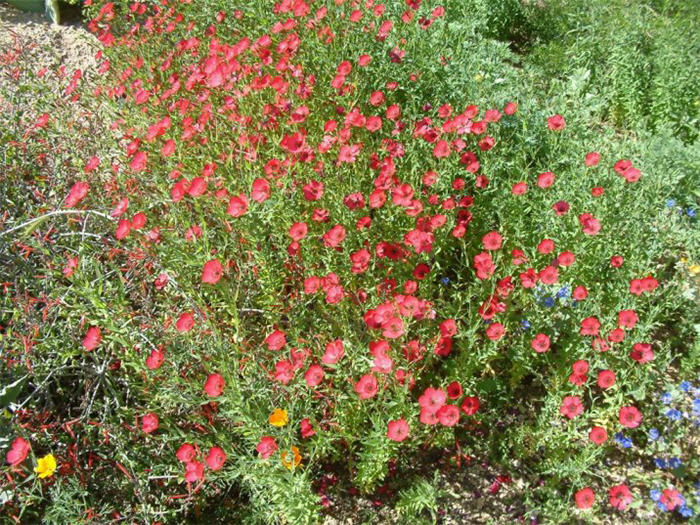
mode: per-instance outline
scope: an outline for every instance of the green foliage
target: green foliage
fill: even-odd
[[[2,453],[16,435],[31,440],[32,455],[19,467],[4,467],[3,474],[21,484],[15,492],[0,492],[7,515],[57,524],[112,520],[228,523],[316,523],[324,490],[315,485],[330,460],[340,476],[368,495],[393,475],[393,460],[405,465],[426,449],[461,450],[525,478],[527,512],[560,523],[570,518],[574,491],[592,484],[603,495],[610,485],[599,469],[619,452],[612,443],[594,447],[587,436],[592,423],[619,430],[619,407],[632,404],[644,409],[674,366],[689,374],[698,367],[697,264],[700,258],[697,222],[687,211],[697,209],[700,154],[696,147],[698,110],[696,13],[673,2],[446,1],[446,15],[427,24],[433,6],[422,6],[412,23],[400,22],[405,3],[387,3],[385,17],[394,20],[396,31],[385,40],[347,21],[354,6],[330,3],[325,21],[278,31],[269,28],[287,19],[262,2],[251,2],[238,18],[228,1],[180,3],[173,10],[145,1],[146,14],[133,14],[127,4],[114,3],[114,19],[99,14],[111,4],[98,1],[87,11],[104,42],[107,72],[79,90],[83,112],[26,70],[5,98],[14,108],[36,98],[32,111],[0,114],[1,166],[0,284],[6,285],[0,318],[2,352],[0,405],[8,404]],[[415,124],[427,117],[440,138],[444,103],[456,114],[469,105],[502,109],[509,100],[518,102],[518,111],[489,124],[492,150],[474,134],[457,134],[481,164],[474,174],[454,159],[437,159],[431,141],[414,136]],[[351,210],[344,197],[359,192],[365,198],[378,187],[376,161],[400,143],[395,176],[421,201],[420,220],[445,215],[429,251],[418,252],[404,239],[418,219],[393,203],[389,184],[386,206]],[[238,56],[241,78],[225,89],[203,81],[208,47],[259,39],[266,32],[275,45],[289,34],[300,34],[301,47],[287,58],[301,73],[267,59],[263,44]],[[350,108],[385,119],[379,134],[348,124],[349,136],[363,148],[355,162],[337,162],[337,144],[308,161],[281,149],[280,140],[302,127],[314,148],[338,132],[322,131],[331,118],[342,124]],[[464,396],[477,396],[483,405],[453,426],[420,422],[418,398],[428,388],[444,389],[457,381],[465,392],[447,402],[457,407]],[[394,508],[404,522],[436,522],[441,490],[429,473],[401,482]],[[400,296],[425,300],[426,315],[401,315],[405,334],[389,337],[363,316]],[[617,313],[634,308],[640,321],[610,352],[592,351],[590,339],[579,334],[582,318],[600,318],[602,339],[617,327]],[[217,445],[228,456],[220,471],[207,466],[203,480],[185,481],[185,462],[175,455],[183,444],[195,444],[199,462]],[[503,234],[503,249],[491,251],[499,273],[489,280],[475,276],[474,258],[491,230]],[[249,202],[247,213],[235,218],[225,208],[231,195],[246,194],[261,176],[271,183],[269,199]],[[491,341],[481,308],[492,296],[509,304],[493,319],[506,325],[505,338]],[[344,288],[340,302],[304,290],[306,278],[330,279],[331,271]],[[520,272],[556,266],[559,279],[532,290],[519,285]],[[30,471],[37,458],[52,452],[66,471],[43,483]],[[209,164],[217,168],[205,178],[206,193],[175,198],[174,181],[199,177]],[[370,344],[389,338],[394,373],[376,372]],[[446,318],[458,321],[448,357],[434,353]],[[587,412],[571,421],[560,414],[563,396],[580,395]],[[118,240],[114,228],[137,212],[145,213],[147,225]],[[637,297],[629,293],[630,280],[648,275],[660,281],[657,291]],[[640,181],[629,183],[611,168],[627,157],[643,172]],[[334,224],[343,224],[348,234],[338,250],[324,245],[321,238]],[[65,211],[65,198],[74,182],[91,184],[84,201]],[[636,341],[653,344],[654,361],[643,365],[628,356]],[[578,216],[590,211],[604,225],[599,235],[583,235]],[[354,387],[363,375],[378,377],[377,394],[361,400]],[[221,281],[202,283],[202,265],[214,259],[224,263]],[[402,443],[387,438],[387,423],[408,420],[410,433]],[[325,193],[320,201],[305,201],[301,188],[311,180],[323,180]],[[330,86],[343,60],[352,62],[345,94]],[[345,344],[339,363],[323,362],[325,344],[338,338]],[[294,256],[290,227],[303,219],[310,230]],[[572,364],[583,359],[591,368],[583,386],[569,381]],[[147,171],[132,170],[129,143],[149,154]],[[206,395],[202,386],[214,371],[226,382],[221,396]],[[614,368],[617,383],[606,391],[595,386],[595,373]],[[369,268],[355,273],[349,255],[370,247]],[[323,363],[324,380],[309,386],[303,375],[310,364]],[[281,75],[288,88],[251,88],[266,75]],[[530,342],[537,332],[552,337],[550,352],[535,353]],[[471,214],[466,236],[450,235],[461,210]],[[89,326],[100,326],[102,339],[95,349],[82,344]],[[376,255],[382,240],[403,247],[396,259]],[[286,333],[286,347],[272,350],[265,340],[274,329]],[[277,407],[288,411],[289,423],[275,428],[267,418]],[[285,359],[295,366],[287,382],[275,378],[276,366]],[[195,327],[187,332],[173,328],[184,312],[192,312]],[[547,119],[557,112],[567,117],[564,130],[547,130]],[[149,129],[167,115],[173,127],[146,140]],[[537,175],[548,170],[556,175],[552,188],[537,188]],[[268,436],[279,446],[265,459],[256,447]],[[593,149],[602,155],[600,166],[585,167],[582,159]],[[158,414],[158,431],[143,432],[143,417]],[[505,295],[497,281],[508,274],[517,286]],[[585,283],[591,295],[574,301],[570,290]],[[290,111],[308,104],[310,112],[299,125]],[[402,109],[396,123],[384,116],[389,102]],[[128,212],[117,219],[111,209],[128,196]],[[171,157],[160,153],[166,137],[178,143]],[[565,249],[576,254],[571,268],[556,258]],[[379,89],[388,100],[378,108],[367,101]],[[528,181],[528,195],[512,195],[513,184]],[[547,237],[557,248],[551,255],[536,248]],[[301,83],[313,78],[313,96],[304,99]],[[551,208],[561,200],[572,210],[558,217]],[[86,173],[86,160],[99,155],[100,167]],[[373,57],[364,70],[355,63],[362,52]],[[195,35],[200,50],[178,51]],[[435,185],[422,182],[425,172],[439,171]],[[33,122],[44,111],[52,117],[44,128]],[[512,249],[523,249],[526,263],[513,262]],[[151,368],[146,359],[162,352],[163,363]],[[135,103],[142,87],[149,90],[149,103]],[[414,276],[420,263],[430,266],[427,277]],[[322,206],[331,221],[311,219]],[[609,264],[613,255],[625,257],[620,269]],[[364,215],[371,218],[371,228],[356,227]],[[324,42],[323,23],[336,38]],[[226,11],[226,22],[213,23],[219,11]],[[300,464],[288,463],[298,446]],[[314,434],[301,436],[303,420]],[[77,256],[74,273],[63,270]],[[474,204],[455,204],[468,194]]]

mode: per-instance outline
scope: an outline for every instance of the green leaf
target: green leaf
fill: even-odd
[[[26,375],[23,377],[8,385],[3,386],[0,390],[0,408],[6,408],[9,404],[14,402],[21,391],[23,385],[27,377]]]

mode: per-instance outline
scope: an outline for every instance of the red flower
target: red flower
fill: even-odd
[[[316,433],[311,424],[309,418],[304,418],[300,423],[300,431],[302,438],[307,438],[312,436],[316,434]]]
[[[223,466],[227,457],[225,453],[221,448],[217,446],[212,446],[209,450],[206,460],[207,465],[212,471],[216,471],[220,470]]]
[[[508,102],[510,103],[507,103],[504,109],[504,113],[509,116],[514,114],[517,110],[517,103],[513,102]]]
[[[572,419],[582,413],[584,409],[583,404],[578,396],[566,396],[563,400],[560,409],[560,413],[570,419]]]
[[[450,337],[454,336],[457,332],[457,327],[455,319],[447,319],[440,324],[440,332],[443,337]]]
[[[149,434],[153,432],[158,429],[159,425],[159,420],[157,416],[153,413],[147,413],[142,417],[141,424],[141,430],[145,433]]]
[[[287,360],[279,360],[275,365],[275,372],[274,379],[286,385],[293,379],[294,373],[294,368],[291,362]]]
[[[575,493],[575,503],[577,508],[582,509],[588,509],[592,507],[595,501],[595,496],[594,492],[591,488],[587,487],[580,490]]]
[[[260,454],[263,459],[267,459],[271,456],[277,451],[278,447],[276,443],[274,438],[269,436],[263,436],[256,447],[256,451]]]
[[[550,239],[544,239],[537,245],[537,251],[542,254],[549,254],[554,250],[555,246],[554,241]]]
[[[446,393],[440,389],[436,389],[428,387],[420,397],[419,396],[418,402],[422,409],[435,414],[446,402]]]
[[[335,364],[341,359],[344,354],[344,346],[342,340],[338,339],[326,344],[325,348],[325,352],[322,358],[322,362],[326,364]]]
[[[239,194],[238,196],[234,196],[230,198],[227,209],[227,214],[228,214],[234,217],[240,217],[246,213],[248,209],[248,198],[243,194]]]
[[[289,232],[290,237],[295,241],[299,241],[303,239],[306,235],[308,231],[308,225],[304,222],[297,222],[290,227]]]
[[[595,166],[599,163],[600,159],[600,156],[598,152],[593,151],[588,153],[585,158],[585,164],[587,167],[591,167]]]
[[[149,355],[146,359],[146,366],[151,370],[155,370],[159,368],[162,364],[164,360],[164,356],[163,352],[157,349],[153,349]]]
[[[208,377],[204,385],[204,389],[207,394],[211,397],[217,397],[221,395],[225,386],[225,382],[223,377],[217,373],[211,373]]]
[[[119,217],[125,213],[128,207],[128,198],[122,198],[115,206],[110,213],[110,216],[115,217]]]
[[[345,228],[341,225],[336,225],[323,235],[322,239],[325,246],[335,248],[339,246],[345,238],[346,234]]]
[[[176,453],[176,456],[178,460],[184,463],[191,462],[195,458],[196,454],[196,450],[194,446],[190,444],[186,443],[179,447]]]
[[[554,184],[555,176],[552,172],[543,172],[538,175],[537,184],[541,188],[545,189],[550,187]]]
[[[570,209],[570,205],[565,201],[558,201],[552,206],[554,211],[557,216],[562,216],[566,214],[569,210]]]
[[[619,510],[625,510],[626,508],[634,499],[629,488],[623,484],[622,484],[611,487],[609,490],[609,501],[610,505]]]
[[[124,238],[130,233],[131,229],[131,225],[130,221],[126,219],[119,220],[119,222],[115,231],[115,237],[118,241]]]
[[[488,338],[493,341],[499,340],[505,333],[505,327],[501,324],[496,322],[491,324],[487,329],[486,332]]]
[[[191,461],[185,464],[185,479],[188,483],[192,483],[204,479],[204,465],[199,461]]]
[[[522,195],[526,193],[528,188],[528,187],[527,183],[523,182],[519,182],[515,184],[512,187],[511,191],[513,195]]]
[[[303,187],[302,189],[304,196],[307,201],[315,201],[319,200],[322,196],[324,191],[324,186],[322,182],[314,180],[312,180]]]
[[[260,178],[256,178],[253,182],[252,187],[251,198],[258,203],[262,203],[269,198],[270,194],[270,185],[266,179]]]
[[[659,501],[664,505],[669,512],[680,506],[684,503],[680,493],[675,489],[664,489],[662,492],[661,497]]]
[[[375,396],[377,392],[378,386],[377,380],[375,376],[371,374],[366,374],[360,378],[360,379],[355,385],[354,389],[361,399],[367,399],[371,398]]]
[[[477,278],[483,280],[489,278],[495,271],[495,266],[491,257],[488,252],[482,252],[474,256],[474,267],[476,271]]]
[[[566,267],[570,266],[574,263],[575,259],[575,254],[569,251],[564,251],[557,257],[557,261],[560,266]]]
[[[91,326],[88,330],[84,338],[82,345],[87,351],[91,351],[98,347],[101,341],[101,332],[99,327],[95,326]]]
[[[222,275],[223,268],[221,263],[216,259],[214,259],[209,261],[204,265],[201,279],[202,283],[215,284],[219,281]]]
[[[133,171],[137,173],[142,171],[146,169],[147,157],[147,153],[142,151],[137,151],[133,156],[130,166]]]
[[[548,284],[555,284],[558,280],[558,271],[556,267],[550,265],[546,267],[538,273],[538,277],[543,283]]]
[[[13,441],[9,450],[6,455],[6,462],[12,466],[16,466],[22,463],[26,458],[31,447],[28,441],[27,441],[21,437],[16,437]]]
[[[600,322],[594,317],[589,317],[581,320],[581,325],[580,334],[586,336],[594,336],[598,335],[600,327]]]
[[[391,441],[401,442],[407,438],[410,431],[408,423],[402,418],[401,419],[390,421],[387,426],[387,436]]]
[[[474,396],[468,396],[462,401],[461,406],[461,410],[467,415],[473,415],[479,410],[480,404],[479,399]]]
[[[500,249],[502,244],[502,238],[500,234],[495,231],[491,231],[485,235],[482,239],[482,243],[485,249],[491,251]]]
[[[89,190],[89,185],[85,182],[76,182],[71,188],[65,202],[65,207],[71,208],[78,204],[87,194]]]
[[[434,147],[433,153],[436,158],[443,158],[449,156],[450,152],[449,143],[444,140],[439,140]]]
[[[632,330],[638,321],[638,316],[634,310],[623,310],[618,313],[618,325]]]
[[[439,421],[443,426],[450,427],[454,426],[458,423],[460,415],[459,409],[457,406],[445,404],[437,411],[437,416]]]
[[[176,329],[181,333],[187,332],[193,328],[194,324],[194,315],[190,312],[186,312],[181,314],[176,323]]]
[[[324,373],[322,367],[316,364],[312,364],[307,370],[305,374],[305,381],[308,387],[315,387],[319,385],[323,379]]]
[[[610,370],[601,370],[598,374],[597,379],[597,383],[600,388],[605,389],[612,387],[615,383],[616,377],[614,372]]]
[[[625,427],[630,428],[635,428],[639,426],[642,419],[642,415],[636,407],[630,406],[625,406],[620,409],[619,416],[619,420],[621,424]]]
[[[447,395],[451,400],[455,400],[460,398],[463,394],[463,390],[461,384],[457,381],[453,381],[448,385],[446,389]]]
[[[581,301],[585,299],[588,295],[588,292],[586,288],[582,286],[578,286],[573,290],[572,295],[573,299],[577,301]]]
[[[585,213],[578,216],[578,218],[581,225],[583,233],[589,235],[596,235],[600,231],[601,227],[600,222],[596,219],[590,213]]]
[[[630,353],[630,357],[641,364],[644,364],[654,359],[654,353],[651,348],[651,344],[647,343],[635,343],[631,352]]]
[[[589,438],[594,444],[600,445],[604,443],[607,439],[608,435],[606,430],[602,427],[598,426],[591,427],[589,434]]]
[[[279,350],[286,345],[286,338],[285,333],[280,330],[275,330],[270,334],[266,337],[265,342],[269,350]]]
[[[538,353],[543,353],[548,351],[550,347],[550,338],[546,334],[540,333],[534,337],[531,343],[532,348]]]
[[[625,333],[623,329],[622,328],[618,328],[613,330],[608,334],[608,340],[611,342],[621,342],[623,341],[625,337]]]
[[[623,265],[624,261],[624,257],[617,255],[616,255],[611,258],[611,266],[615,268],[619,268]]]
[[[559,114],[555,114],[547,119],[547,123],[548,129],[552,131],[556,131],[560,130],[564,128],[566,124],[563,116]]]

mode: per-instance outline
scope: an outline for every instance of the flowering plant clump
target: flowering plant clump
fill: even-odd
[[[21,251],[28,241],[52,244],[44,270],[56,289],[42,295],[44,323],[28,304],[25,316],[7,321],[7,370],[32,377],[33,392],[41,391],[38,359],[47,351],[64,368],[44,374],[54,412],[22,405],[13,414],[13,440],[6,453],[6,477],[18,488],[29,474],[28,451],[47,446],[43,429],[63,445],[38,461],[34,472],[57,493],[97,484],[97,472],[110,473],[109,492],[78,514],[131,520],[178,519],[209,509],[221,520],[236,513],[258,521],[300,523],[317,521],[320,505],[332,505],[319,480],[324,460],[342,464],[348,478],[360,491],[371,492],[385,480],[397,460],[405,464],[427,447],[455,447],[513,467],[514,456],[537,481],[527,511],[584,512],[608,502],[612,512],[626,512],[638,496],[630,483],[596,474],[596,465],[615,457],[627,441],[652,432],[647,394],[682,351],[658,332],[694,298],[663,252],[675,240],[656,233],[656,201],[673,183],[629,143],[610,141],[561,106],[544,112],[534,103],[505,96],[479,99],[432,84],[438,71],[450,78],[450,57],[435,55],[436,43],[448,40],[462,9],[457,2],[310,2],[291,0],[234,8],[227,2],[86,2],[90,29],[101,44],[92,84],[72,77],[63,104],[86,103],[109,127],[92,148],[71,152],[64,181],[56,182],[55,213],[77,216],[38,235],[24,231],[12,248]],[[31,155],[59,121],[43,112],[28,127],[23,154]],[[658,499],[660,510],[691,509],[690,496],[665,487]],[[17,517],[37,502],[21,488],[5,508]]]

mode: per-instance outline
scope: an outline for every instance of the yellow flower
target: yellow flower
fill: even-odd
[[[301,456],[299,450],[296,446],[291,446],[291,450],[294,456],[293,460],[288,460],[287,458],[288,454],[286,450],[281,453],[281,461],[284,466],[290,470],[294,467],[298,466],[301,462]]]
[[[271,425],[279,427],[282,427],[286,425],[288,421],[288,415],[286,410],[280,409],[275,409],[270,415],[268,420]]]
[[[48,454],[42,458],[38,460],[37,466],[34,468],[34,472],[37,473],[39,478],[44,478],[49,477],[53,475],[56,469],[57,465],[55,458],[52,454]]]
[[[688,267],[689,272],[694,276],[700,273],[700,264],[693,264]]]

